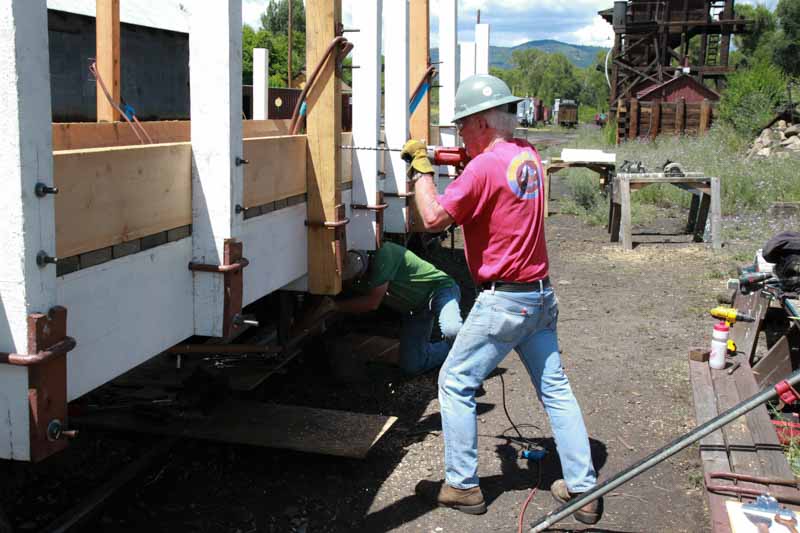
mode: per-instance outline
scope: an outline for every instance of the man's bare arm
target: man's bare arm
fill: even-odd
[[[416,203],[421,216],[425,229],[430,232],[437,232],[442,231],[447,228],[455,222],[451,215],[442,207],[437,198],[437,191],[434,183],[432,174],[417,175],[414,188]]]

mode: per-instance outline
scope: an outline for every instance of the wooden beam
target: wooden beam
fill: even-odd
[[[60,192],[55,197],[56,256],[68,257],[118,244],[192,223],[191,150],[189,143],[176,143],[144,146],[62,151],[53,153],[54,181]]]
[[[710,103],[708,99],[704,99],[701,105],[700,112],[700,118],[699,133],[700,135],[705,134],[708,130],[710,124],[711,116],[711,107]]]
[[[419,84],[428,69],[430,59],[429,44],[430,46],[429,0],[409,0],[409,95],[413,92]],[[430,97],[432,89],[430,87],[410,118],[409,130],[411,138],[420,139],[426,144],[431,144]],[[409,201],[409,217],[412,232],[423,232],[424,228],[415,202]]]
[[[307,172],[308,206],[308,284],[310,293],[335,295],[341,291],[341,273],[339,267],[341,247],[337,247],[336,231],[322,225],[337,221],[340,216],[337,207],[341,202],[340,150],[338,146],[341,128],[341,99],[339,75],[336,70],[336,53],[325,60],[314,85],[307,95],[307,118],[308,155]],[[336,37],[335,30],[341,22],[341,0],[307,0],[306,65],[316,65],[322,60],[330,42]]]
[[[140,142],[127,122],[117,123],[52,123],[52,142],[54,151],[123,146],[140,146]],[[191,141],[191,121],[155,121],[142,123],[155,144],[166,143],[187,142]],[[244,120],[242,124],[244,138],[257,138],[290,135],[290,120]]]
[[[628,132],[628,136],[630,140],[634,140],[638,137],[639,129],[639,101],[634,98],[630,98],[630,107]]]
[[[685,129],[686,105],[685,98],[682,97],[676,104],[675,127],[675,131],[676,135],[683,135]]]
[[[250,162],[244,167],[243,204],[245,208],[263,205],[305,193],[307,189],[306,175],[307,169],[306,152],[307,148],[306,137],[303,135],[248,139],[243,142],[244,150],[244,158]]]
[[[115,102],[120,102],[120,0],[96,0],[96,53],[97,71]],[[114,122],[120,120],[120,115],[107,99],[98,79],[96,83],[96,109],[98,122]]]
[[[651,102],[650,132],[650,136],[652,140],[655,140],[658,135],[661,124],[661,101],[657,99]]]

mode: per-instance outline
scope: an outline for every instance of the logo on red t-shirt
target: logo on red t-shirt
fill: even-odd
[[[537,161],[532,153],[527,151],[523,151],[512,160],[507,169],[507,182],[513,193],[519,198],[525,200],[529,200],[537,198],[539,193],[541,177],[538,166]]]

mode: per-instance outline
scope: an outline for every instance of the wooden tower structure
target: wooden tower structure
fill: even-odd
[[[599,13],[605,20],[613,25],[615,34],[614,46],[607,62],[610,86],[610,105],[613,113],[619,99],[635,98],[636,94],[653,86],[659,85],[679,74],[689,74],[701,83],[714,79],[718,89],[723,85],[725,76],[733,70],[729,63],[731,34],[746,32],[750,22],[734,16],[734,0],[630,0],[614,2],[614,7]]]

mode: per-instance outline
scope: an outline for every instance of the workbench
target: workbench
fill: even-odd
[[[689,360],[689,367],[697,425],[702,424],[735,405],[788,376],[792,368],[785,335],[761,358],[755,359],[755,348],[770,305],[766,298],[757,292],[746,296],[737,294],[733,307],[756,318],[754,323],[736,322],[731,329],[731,338],[737,343],[736,363],[729,363],[726,369],[712,370],[706,362]],[[760,406],[700,441],[700,453],[706,484],[745,487],[767,492],[776,497],[800,497],[798,487],[709,478],[710,472],[729,473],[792,480],[794,476],[784,454],[766,406]],[[737,496],[732,492],[706,489],[712,531],[716,533],[729,533],[733,531],[726,508],[726,501],[738,501],[751,502],[754,498],[744,495]],[[770,367],[781,368],[776,372],[764,372],[765,362],[770,362]],[[797,512],[799,506],[781,503]],[[796,329],[793,325],[789,334]]]
[[[564,149],[560,158],[553,158],[545,167],[545,206],[544,217],[549,216],[549,202],[551,194],[551,179],[552,175],[562,170],[570,168],[587,168],[599,174],[599,186],[602,191],[606,190],[615,171],[616,165],[615,155],[596,150]]]
[[[612,242],[619,242],[621,237],[624,250],[633,249],[631,214],[631,191],[638,190],[652,184],[670,184],[692,193],[693,195],[688,218],[686,233],[694,233],[694,242],[702,242],[709,210],[711,210],[711,240],[713,249],[721,249],[721,199],[719,178],[706,176],[701,173],[689,172],[680,175],[670,175],[662,173],[620,173],[613,177],[611,184],[608,227]]]

